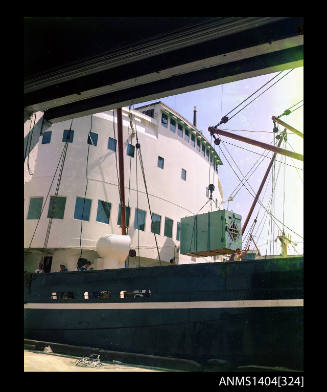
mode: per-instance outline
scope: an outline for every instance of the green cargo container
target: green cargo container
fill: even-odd
[[[181,219],[180,253],[183,254],[197,256],[210,256],[222,254],[230,254],[238,248],[242,248],[241,216],[230,211],[224,210],[219,210],[194,216],[185,217]]]

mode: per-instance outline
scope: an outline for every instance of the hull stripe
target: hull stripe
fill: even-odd
[[[227,301],[199,301],[177,302],[138,302],[130,303],[132,302],[110,303],[94,303],[90,302],[84,303],[28,303],[24,305],[25,309],[85,309],[95,309],[93,310],[102,309],[182,309],[229,308],[243,308],[266,307],[303,307],[303,299],[278,299],[276,300],[249,300]]]

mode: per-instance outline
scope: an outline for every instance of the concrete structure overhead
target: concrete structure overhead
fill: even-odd
[[[45,112],[46,120],[53,123],[88,115],[172,95],[301,66],[303,65],[303,17],[147,17],[59,18],[25,18],[25,68],[24,107],[27,115],[40,111]]]
[[[121,228],[118,222],[120,200],[118,185],[117,156],[114,150],[117,137],[117,112],[113,110],[56,123],[44,131],[29,158],[29,165],[25,162],[24,228],[25,270],[32,272],[36,269],[43,255],[52,255],[51,272],[59,271],[59,265],[64,264],[70,270],[74,270],[82,248],[82,257],[91,260],[95,269],[102,269],[104,264],[96,249],[98,239],[111,234],[121,234]],[[199,130],[175,111],[160,101],[134,110],[123,107],[124,172],[125,178],[125,201],[130,210],[128,234],[131,238],[131,248],[136,250],[137,257],[129,257],[128,266],[147,265],[160,265],[153,230],[156,234],[161,264],[168,264],[171,259],[175,258],[176,263],[207,262],[217,260],[213,257],[198,259],[179,254],[180,239],[179,224],[182,217],[195,214],[206,204],[201,212],[219,209],[222,200],[221,187],[218,177],[218,168],[222,163],[214,148]],[[156,222],[152,225],[139,157],[136,147],[136,135],[140,144],[151,209]],[[49,232],[50,200],[57,193],[58,198],[54,209],[55,213]],[[142,211],[139,219],[145,216],[144,227],[135,229],[136,208]],[[212,203],[208,198],[209,176],[215,187]],[[66,158],[63,167],[60,158],[67,145]],[[63,168],[60,185],[57,185],[61,166]],[[64,143],[70,129],[70,142]],[[46,247],[44,246],[47,233],[49,233]],[[82,204],[86,212],[81,214]]]

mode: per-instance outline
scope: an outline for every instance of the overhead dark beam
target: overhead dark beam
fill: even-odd
[[[300,45],[303,41],[300,29],[303,18],[217,18],[217,22],[211,22],[207,26],[174,35],[127,50],[91,60],[85,63],[78,64],[71,68],[26,81],[25,90],[24,107],[31,111],[45,110],[102,95],[115,91],[126,89],[137,84],[142,85],[198,70],[249,57]],[[222,19],[226,19],[223,24]]]
[[[303,46],[292,47],[292,48],[270,53],[196,71],[180,75],[169,77],[165,79],[128,88],[115,91],[110,93],[49,109],[45,113],[45,118],[52,123],[116,108],[176,94],[225,83],[279,71],[285,69],[295,68],[303,65]]]

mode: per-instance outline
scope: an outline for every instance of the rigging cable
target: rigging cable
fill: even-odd
[[[82,249],[82,240],[83,224],[84,210],[88,185],[88,163],[89,157],[90,145],[89,141],[94,145],[91,137],[92,125],[92,114],[90,117],[90,123],[91,121],[90,128],[88,135],[88,145],[86,163],[85,175],[86,177],[86,183],[84,195],[83,204],[82,214],[81,218],[80,233],[80,240],[79,238],[80,246],[80,256],[81,258],[83,250]]]
[[[113,109],[113,125],[114,137],[116,142],[115,149],[115,157],[116,169],[118,185],[119,199],[121,204],[120,182],[120,178],[118,169],[117,156],[117,141],[115,129],[115,109]]]
[[[238,148],[246,151],[251,152],[257,155],[264,156],[266,158],[272,159],[270,158],[269,157],[259,153],[252,150],[247,149],[226,141],[222,141],[226,144],[226,143]],[[285,164],[288,166],[292,167],[296,169],[301,170],[303,171],[304,170],[300,168],[289,164]],[[283,163],[282,161],[276,160],[274,161]]]
[[[230,111],[224,116],[223,116],[221,120],[215,127],[217,127],[222,124],[225,123],[227,123],[230,119],[234,117],[241,111],[251,103],[259,97],[265,92],[267,91],[273,86],[277,83],[293,70],[295,68],[293,68],[265,90],[241,109],[231,117],[229,119],[227,116],[242,104],[245,102],[257,92],[260,90],[274,79],[280,75],[283,71],[280,72],[267,82],[258,89],[247,98],[244,100]]]
[[[29,136],[27,142],[26,150],[25,155],[27,151],[27,165],[28,171],[30,175],[34,175],[33,174],[30,169],[29,162],[29,160],[31,149],[33,135],[36,121],[36,113],[34,113],[34,123],[32,127],[32,119],[31,122],[31,127],[29,132]]]
[[[152,220],[152,214],[149,197],[146,180],[144,167],[143,162],[142,154],[141,150],[141,146],[138,139],[138,134],[136,129],[135,128],[136,139],[137,145],[136,143],[136,148],[138,152],[141,169],[144,183],[146,193],[148,205],[151,218],[151,222]],[[154,235],[157,251],[159,262],[161,266],[161,262],[159,249],[157,241],[156,233],[153,233]]]
[[[31,240],[29,244],[29,248],[30,248],[33,240],[36,233],[37,228],[38,228],[41,217],[46,205],[47,200],[49,196],[53,183],[56,176],[57,172],[58,169],[65,150],[65,144],[60,155],[56,169],[51,181],[50,186],[41,210],[40,216],[38,220],[32,236]]]
[[[43,248],[47,248],[48,242],[49,237],[50,235],[55,207],[56,202],[61,182],[62,175],[64,167],[67,152],[68,148],[68,145],[70,137],[70,133],[73,121],[72,119],[69,131],[66,137],[66,141],[63,149],[64,153],[62,160],[61,167],[59,171],[57,184],[53,201],[51,208],[49,220],[46,234]],[[50,201],[51,203],[51,199],[50,197]]]
[[[292,111],[289,110],[294,107],[300,103],[303,102],[303,98],[302,100],[293,105],[287,109],[280,115],[275,118],[281,118],[283,116],[288,115],[293,112],[299,108],[303,106],[303,104],[297,108]]]
[[[220,146],[221,144],[219,146],[220,150],[228,163],[239,180],[241,181],[241,180],[238,175],[235,171],[234,169],[229,162],[227,158],[223,152]],[[291,231],[301,238],[304,238],[301,236],[293,230],[289,228],[289,227],[285,225],[285,227],[286,227]],[[255,194],[254,196],[245,185],[246,184],[242,185],[245,187],[252,197],[255,197]],[[280,223],[282,223],[280,220],[275,217],[269,212],[268,212],[272,217]],[[258,201],[258,203],[261,204],[264,209],[266,209],[263,205],[259,198]],[[277,223],[276,225],[278,226]]]
[[[298,170],[298,168],[295,168],[298,175],[302,183],[303,183],[303,179],[300,174]],[[292,150],[292,151],[296,152],[295,151],[291,145],[287,140],[286,142]],[[293,158],[292,158],[293,160],[295,159]],[[286,159],[285,160],[286,162]],[[286,166],[286,163],[285,164]]]

